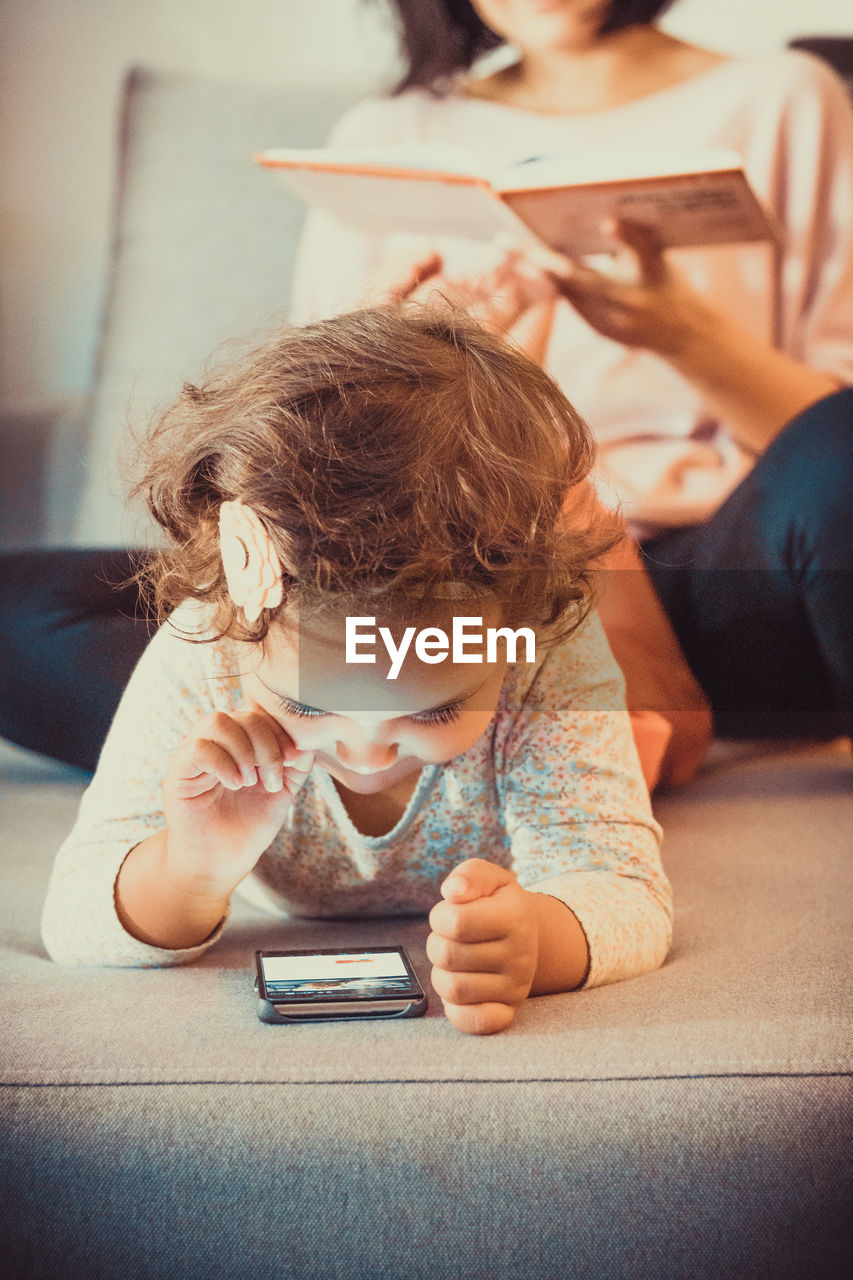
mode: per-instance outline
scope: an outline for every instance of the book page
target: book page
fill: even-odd
[[[369,233],[380,234],[399,232],[489,240],[499,231],[518,228],[515,217],[483,180],[449,175],[383,175],[378,171],[275,168],[273,174],[309,203],[323,209],[344,224]]]
[[[616,146],[582,147],[575,146],[564,152],[525,158],[494,172],[491,179],[493,187],[501,192],[553,186],[571,186],[651,179],[660,177],[697,175],[741,168],[741,159],[735,151],[722,147],[687,151],[677,148],[639,146],[625,147]]]
[[[333,148],[279,148],[259,152],[254,157],[257,162],[267,167],[348,169],[384,167],[396,170],[409,170],[485,177],[489,166],[466,149],[453,144],[433,143],[400,143],[396,144],[380,144],[373,147]]]

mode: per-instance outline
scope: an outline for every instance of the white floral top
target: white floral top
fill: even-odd
[[[586,932],[592,959],[585,986],[621,980],[660,966],[671,940],[671,895],[659,858],[660,828],[653,818],[624,704],[623,681],[597,619],[591,618],[571,640],[529,664],[510,665],[492,723],[473,747],[444,765],[425,766],[403,817],[387,835],[371,838],[356,831],[329,776],[316,767],[301,789],[280,832],[240,890],[278,914],[317,917],[426,913],[439,898],[438,885],[456,863],[477,855],[510,867],[524,887],[557,897],[569,906]],[[130,681],[105,744],[96,774],[82,799],[77,823],[58,853],[43,914],[43,937],[50,955],[60,963],[138,966],[174,965],[193,960],[217,940],[223,925],[201,945],[184,950],[164,950],[142,943],[122,929],[114,906],[114,883],[125,856],[138,842],[164,826],[160,788],[170,759],[196,720],[212,711],[234,711],[243,704],[239,645],[230,641],[194,643],[181,638],[195,605],[184,605],[154,637]]]

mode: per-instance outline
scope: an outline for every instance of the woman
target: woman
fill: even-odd
[[[437,251],[457,296],[503,291],[493,318],[501,328],[522,312],[525,345],[540,356],[585,416],[600,444],[599,490],[618,502],[642,548],[657,599],[639,574],[617,574],[602,608],[610,639],[626,672],[633,706],[653,705],[676,721],[675,754],[663,772],[672,782],[691,773],[709,733],[694,675],[708,697],[719,732],[737,735],[850,733],[853,723],[850,572],[851,393],[839,390],[853,380],[853,113],[841,82],[818,61],[790,50],[734,59],[674,39],[651,24],[668,5],[660,0],[402,0],[395,4],[409,66],[395,96],[364,102],[343,118],[330,141],[337,146],[449,140],[498,159],[583,147],[665,144],[683,149],[724,145],[739,152],[753,186],[780,224],[781,242],[662,253],[650,230],[626,223],[611,230],[621,249],[618,275],[599,264],[538,254],[536,286],[505,262],[495,274],[498,251],[450,239],[428,246],[401,236],[367,237],[314,213],[309,221],[296,276],[295,307],[298,318],[350,305],[386,259]],[[517,59],[485,76],[470,70],[476,55],[505,41],[516,47]],[[689,664],[686,669],[657,603],[662,600]]]
[[[547,350],[547,362],[563,381],[571,380],[580,408],[605,443],[622,434],[626,421],[634,432],[680,437],[706,415],[709,397],[722,402],[719,412],[727,422],[737,418],[739,443],[750,453],[761,451],[792,414],[849,380],[853,370],[853,115],[843,85],[828,69],[809,56],[785,50],[738,60],[689,45],[660,32],[649,20],[668,7],[666,0],[411,0],[395,3],[410,66],[395,96],[366,101],[347,113],[332,135],[331,145],[453,141],[477,153],[509,159],[567,149],[665,145],[679,150],[724,145],[740,153],[755,190],[775,215],[784,239],[780,252],[766,244],[669,254],[694,291],[675,299],[683,310],[692,306],[691,334],[713,353],[713,361],[673,350],[673,289],[656,248],[635,229],[630,245],[639,258],[650,296],[633,300],[601,272],[575,272],[564,290],[574,305],[558,308]],[[293,289],[296,319],[340,309],[358,298],[365,282],[389,256],[401,257],[412,237],[364,237],[317,213],[309,220]],[[713,486],[675,508],[667,492],[665,523],[694,523],[712,510],[744,465],[731,456]],[[459,276],[494,264],[496,253],[463,240],[439,243],[448,273]],[[512,65],[482,77],[466,73],[474,54],[506,39],[520,54]],[[621,311],[616,318],[607,304],[614,287]],[[645,494],[640,514],[654,516]]]

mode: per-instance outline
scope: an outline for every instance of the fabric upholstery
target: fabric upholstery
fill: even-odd
[[[0,1246],[8,1279],[237,1280],[659,1280],[842,1280],[851,1242],[844,1170],[845,1131],[851,1101],[849,1080],[751,1077],[632,1081],[383,1083],[366,1086],[202,1085],[0,1090],[13,1194],[0,1205]]]
[[[304,207],[251,158],[255,152],[273,146],[322,146],[334,120],[353,99],[355,89],[260,89],[138,68],[127,79],[122,123],[113,262],[96,376],[96,390],[86,450],[86,483],[77,514],[74,541],[78,546],[136,545],[151,533],[146,519],[125,512],[132,439],[145,429],[153,412],[173,401],[185,380],[199,377],[214,350],[223,361],[243,350],[262,331],[286,321],[292,262]]]
[[[751,754],[745,745],[716,755],[693,785],[657,804],[676,901],[676,942],[668,964],[649,977],[592,991],[530,1000],[509,1032],[485,1039],[466,1038],[444,1021],[435,995],[424,1020],[272,1028],[256,1019],[250,966],[253,948],[405,941],[425,981],[424,921],[278,923],[240,902],[221,942],[197,966],[167,971],[64,970],[48,962],[38,938],[38,918],[52,856],[72,818],[86,775],[9,747],[0,751],[3,778],[0,1026],[0,1160],[8,1187],[0,1209],[0,1248],[13,1276],[205,1277],[430,1280],[555,1280],[559,1277],[838,1277],[849,1236],[845,1181],[851,1103],[850,992],[846,978],[851,916],[850,757],[846,749],[791,747]]]
[[[26,1084],[104,1084],[170,1081],[328,1081],[474,1079],[595,1079],[846,1071],[851,1061],[849,1037],[853,1000],[843,956],[850,934],[853,881],[849,823],[839,826],[839,813],[853,781],[850,760],[840,753],[819,749],[780,753],[704,774],[690,789],[655,805],[665,830],[664,859],[676,902],[674,947],[663,969],[636,980],[586,992],[530,1000],[509,1032],[487,1040],[465,1037],[446,1023],[435,995],[423,1021],[278,1028],[259,1023],[251,990],[254,948],[405,943],[427,984],[426,921],[412,918],[330,922],[296,920],[283,924],[238,899],[222,940],[200,962],[177,970],[59,969],[47,959],[39,940],[38,917],[52,857],[71,819],[82,776],[56,765],[12,800],[12,830],[4,877],[8,890],[1,909],[7,980],[0,997],[15,1028],[3,1051],[3,1081]],[[30,1019],[17,994],[24,989],[42,1017]]]

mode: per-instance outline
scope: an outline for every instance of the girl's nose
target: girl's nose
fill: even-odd
[[[336,755],[340,763],[354,772],[371,773],[387,768],[397,760],[398,748],[396,743],[389,744],[362,742],[358,744],[348,743],[339,740],[336,744]]]

